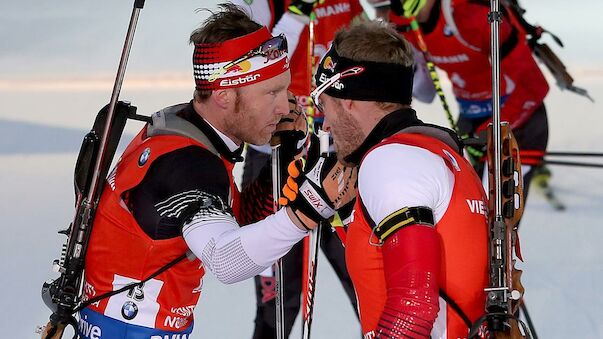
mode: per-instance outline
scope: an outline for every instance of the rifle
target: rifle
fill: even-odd
[[[489,286],[483,290],[486,292],[486,313],[471,328],[469,338],[478,337],[483,323],[487,322],[487,331],[493,334],[495,338],[531,338],[530,332],[526,326],[516,315],[522,301],[524,289],[520,281],[522,272],[514,268],[515,256],[521,259],[517,234],[517,225],[522,215],[524,207],[523,196],[523,182],[521,172],[521,164],[518,145],[507,122],[501,123],[500,116],[500,59],[499,26],[503,16],[499,9],[499,0],[491,0],[488,18],[491,26],[491,41],[493,118],[488,130],[488,145],[489,213]]]
[[[91,130],[84,138],[76,163],[74,177],[75,201],[75,214],[68,228],[58,233],[67,235],[67,240],[63,245],[60,258],[53,262],[53,269],[61,275],[57,278],[44,283],[42,287],[42,298],[47,306],[53,311],[49,322],[43,330],[43,338],[50,339],[61,338],[66,325],[72,325],[75,330],[74,338],[78,338],[77,329],[77,321],[74,314],[82,301],[83,276],[86,252],[93,225],[94,217],[103,189],[105,180],[128,118],[139,120],[148,121],[148,118],[137,115],[135,107],[126,102],[117,102],[123,81],[128,59],[139,14],[144,5],[144,0],[135,0],[115,82],[109,104],[99,111]]]

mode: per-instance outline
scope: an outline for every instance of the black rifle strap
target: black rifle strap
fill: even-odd
[[[174,259],[140,282],[131,283],[117,290],[111,291],[100,295],[90,299],[82,303],[72,311],[75,313],[80,311],[88,306],[101,300],[112,296],[132,289],[137,286],[143,287],[144,283],[150,280],[174,266],[184,259],[188,257],[188,251],[180,256]]]
[[[472,323],[468,316],[467,316],[456,302],[442,290],[440,290],[439,293],[440,297],[458,314],[465,323],[467,325],[468,329],[471,329],[472,325]]]

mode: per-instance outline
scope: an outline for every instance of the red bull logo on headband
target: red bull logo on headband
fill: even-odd
[[[265,26],[258,30],[249,34],[217,43],[196,43],[193,55],[193,71],[196,88],[200,90],[213,90],[244,86],[257,82],[269,79],[287,71],[289,64],[287,56],[287,43],[284,35],[272,36]]]
[[[249,60],[245,60],[229,68],[226,72],[226,74],[231,74],[244,73],[248,72],[251,68],[251,63]]]
[[[323,68],[328,69],[328,70],[333,71],[335,67],[336,64],[333,61],[331,57],[332,56],[328,56],[324,59],[323,64]]]

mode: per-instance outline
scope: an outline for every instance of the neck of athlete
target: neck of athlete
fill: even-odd
[[[232,140],[238,146],[242,145],[242,140],[235,136],[229,128],[225,117],[232,115],[235,109],[235,105],[236,95],[231,95],[231,93],[226,91],[219,93],[214,93],[209,98],[202,102],[193,99],[193,107],[195,111],[199,115],[216,129]]]
[[[368,101],[360,101],[352,100],[350,106],[356,113],[351,113],[356,117],[362,132],[366,137],[384,117],[390,113],[399,109],[406,107],[406,105],[391,103],[380,103]]]

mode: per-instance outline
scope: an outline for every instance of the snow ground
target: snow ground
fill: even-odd
[[[0,123],[0,214],[5,235],[0,238],[0,257],[4,258],[5,273],[0,276],[0,293],[2,338],[35,338],[34,327],[45,323],[49,314],[39,295],[42,282],[52,276],[50,266],[65,238],[55,233],[68,225],[73,212],[72,171],[81,138],[89,128],[97,110],[108,101],[114,69],[130,7],[116,0],[99,3],[91,12],[87,3],[70,0],[63,3],[13,2],[0,1]],[[603,170],[569,167],[551,167],[553,174],[551,184],[568,209],[563,212],[554,211],[539,194],[531,193],[521,230],[522,248],[526,262],[522,264],[527,304],[540,338],[603,338],[603,294],[599,288],[603,275],[602,257],[603,177]],[[596,101],[595,105],[572,94],[553,89],[546,100],[551,128],[550,150],[603,151],[603,69],[601,47],[587,41],[597,41],[601,23],[594,10],[585,11],[585,6],[566,7],[558,0],[539,0],[527,5],[535,17],[546,18],[547,27],[568,40],[561,55],[568,64],[581,66],[574,75],[578,85],[588,88]],[[177,41],[172,37],[186,37],[200,17],[189,13],[191,8],[206,6],[206,2],[179,1],[177,6],[148,2],[143,14],[121,98],[132,101],[143,115],[168,105],[189,100],[192,88],[188,70],[189,50],[171,53],[185,45],[187,41]],[[254,306],[253,284],[249,281],[230,286],[220,285],[210,274],[204,284],[204,293],[197,309],[195,338],[249,338],[253,326]],[[319,266],[313,338],[358,338],[359,328],[347,301],[326,261],[322,259]],[[433,105],[418,104],[416,108],[423,120],[447,125],[436,101]],[[172,26],[156,25],[164,15],[175,17],[184,12],[190,14]],[[90,47],[82,41],[92,35],[103,45]],[[126,128],[131,136],[141,125],[134,123]],[[581,18],[576,24],[568,25],[565,17]],[[553,20],[561,15],[555,8],[564,8],[563,19]],[[300,337],[298,323],[291,338]],[[108,17],[116,24],[106,31]],[[599,1],[589,0],[591,5],[602,6]],[[20,29],[24,24],[30,23],[27,30]],[[19,21],[22,16],[33,21]]]

